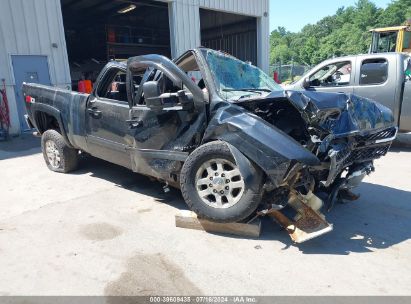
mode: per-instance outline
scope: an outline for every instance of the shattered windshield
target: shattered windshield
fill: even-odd
[[[203,53],[213,76],[218,93],[222,98],[230,100],[238,100],[242,98],[266,95],[273,91],[279,91],[283,90],[278,84],[260,69],[250,64],[224,53],[206,49]]]

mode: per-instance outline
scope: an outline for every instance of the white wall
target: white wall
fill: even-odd
[[[7,94],[11,115],[11,125],[10,134],[16,134],[20,133],[20,125],[17,110],[14,89],[14,79],[11,62],[11,55],[44,55],[48,56],[50,78],[52,85],[63,87],[71,84],[65,38],[60,4],[60,0],[1,0],[0,19],[0,79],[5,78],[7,87]],[[57,44],[57,48],[52,47],[53,42]]]
[[[171,37],[171,48],[173,57],[177,57],[188,49],[194,48],[200,46],[201,42],[199,8],[217,10],[225,12],[257,17],[257,32],[258,66],[268,73],[269,67],[269,0],[168,0],[169,4],[170,25]]]

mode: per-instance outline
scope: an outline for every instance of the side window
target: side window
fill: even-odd
[[[351,75],[352,65],[350,61],[344,61],[342,62],[338,62],[327,65],[323,67],[312,75],[309,77],[311,87],[327,87],[346,86],[350,84],[351,79]]]
[[[199,68],[198,64],[194,55],[195,54],[191,54],[191,55],[183,59],[178,65],[187,75],[190,79],[204,91],[207,91],[205,82]]]
[[[411,31],[405,31],[404,35],[403,48],[404,50],[411,49]]]
[[[99,86],[97,90],[97,96],[103,98],[115,100],[128,103],[127,102],[126,79],[126,75],[125,71],[113,68],[107,72],[104,77],[101,81]]]
[[[395,52],[396,48],[396,44],[397,40],[398,32],[389,32],[387,33],[381,33],[379,38],[378,41],[378,53],[391,52]]]
[[[386,82],[388,75],[388,63],[386,59],[369,59],[363,61],[361,65],[360,78],[360,82],[359,80],[360,85],[377,85]]]

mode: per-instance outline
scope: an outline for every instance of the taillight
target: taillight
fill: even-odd
[[[36,100],[32,97],[28,95],[24,97],[26,98],[25,99],[26,103],[34,103],[35,101]]]

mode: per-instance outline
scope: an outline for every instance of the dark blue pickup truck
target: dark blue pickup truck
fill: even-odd
[[[272,214],[280,220],[279,210],[290,205],[300,214],[290,221],[302,229],[310,220],[303,216],[308,214],[318,222],[324,221],[319,212],[323,204],[330,209],[335,200],[356,198],[350,189],[358,185],[365,176],[374,170],[373,160],[386,154],[397,132],[392,113],[389,109],[373,101],[352,95],[330,93],[285,91],[260,69],[224,53],[203,48],[188,51],[174,62],[160,55],[148,55],[130,58],[127,63],[110,62],[101,72],[90,95],[34,84],[24,84],[23,88],[30,122],[42,136],[42,148],[46,164],[54,172],[68,172],[76,168],[80,151],[125,167],[181,189],[184,198],[190,208],[203,218],[219,222],[245,221],[256,214]]]

